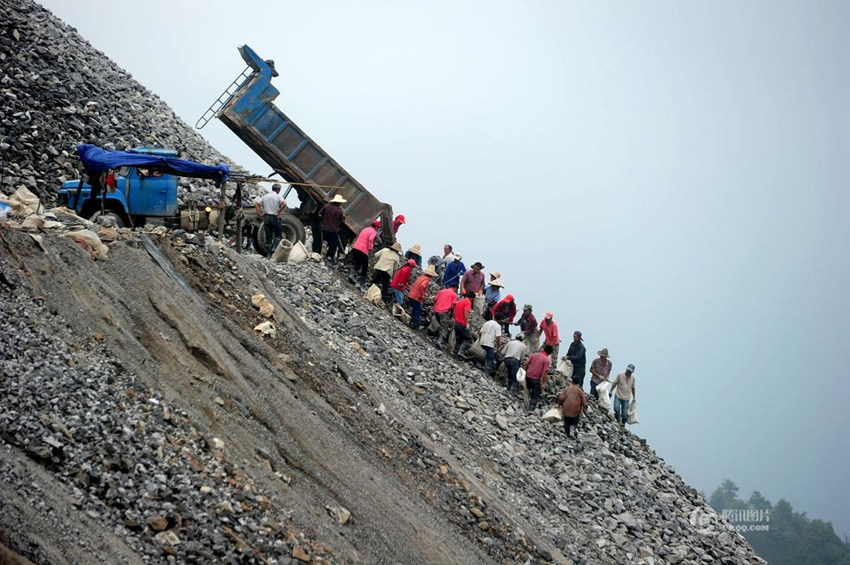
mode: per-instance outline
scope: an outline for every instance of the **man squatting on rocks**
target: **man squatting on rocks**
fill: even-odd
[[[321,222],[322,237],[327,244],[327,248],[326,259],[332,264],[336,262],[337,253],[342,249],[339,233],[345,218],[345,213],[340,205],[348,202],[338,194],[321,208],[318,214]]]
[[[282,237],[282,230],[280,222],[280,216],[283,210],[287,207],[287,203],[280,194],[281,186],[279,183],[274,183],[271,191],[256,200],[254,204],[256,210],[259,217],[263,218],[263,225],[266,247],[266,256],[271,257],[276,246]]]

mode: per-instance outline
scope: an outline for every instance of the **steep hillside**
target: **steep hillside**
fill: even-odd
[[[0,226],[0,562],[70,563],[231,562],[286,563],[761,563],[739,536],[640,439],[625,431],[594,406],[582,425],[579,442],[567,442],[561,428],[523,411],[498,382],[434,349],[430,340],[400,324],[387,311],[367,303],[338,274],[319,263],[277,264],[178,233],[111,230],[90,225],[110,245],[106,260],[92,260],[91,248],[59,235],[71,227],[35,228],[41,243],[17,226]],[[219,158],[162,103],[46,11],[27,1],[0,0],[1,75],[3,192],[23,185],[45,196],[53,178],[74,169],[66,153],[79,141],[181,144],[192,159]],[[110,111],[84,113],[88,83],[96,83],[97,105]],[[118,125],[103,117],[130,107],[138,119]],[[263,317],[251,301],[260,292],[275,309],[271,318]],[[268,320],[275,333],[263,336],[253,329]]]

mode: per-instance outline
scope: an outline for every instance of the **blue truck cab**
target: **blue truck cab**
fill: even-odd
[[[143,225],[148,217],[172,217],[178,214],[177,195],[178,181],[175,175],[135,166],[123,166],[113,171],[114,187],[106,186],[92,199],[92,186],[85,181],[80,189],[80,179],[64,182],[59,192],[59,203],[73,210],[82,217],[94,220],[98,217],[104,215],[111,217],[119,226]],[[136,152],[165,157],[177,157],[175,149],[142,147],[132,150]]]

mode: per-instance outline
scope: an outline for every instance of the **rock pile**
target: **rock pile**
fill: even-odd
[[[100,527],[112,532],[130,551],[150,559],[179,554],[181,559],[197,562],[236,562],[251,556],[308,555],[332,564],[337,560],[320,545],[313,543],[305,533],[292,528],[284,512],[272,506],[270,495],[255,484],[250,474],[228,459],[223,440],[197,431],[186,412],[169,405],[154,391],[141,384],[134,375],[121,370],[120,362],[110,357],[102,334],[95,334],[82,358],[50,330],[63,324],[43,306],[37,306],[21,281],[3,276],[0,292],[0,395],[4,409],[0,413],[0,434],[4,452],[0,457],[0,476],[7,496],[11,490],[21,496],[47,519],[68,513],[63,507],[52,507],[39,496],[39,482],[33,482],[23,463],[12,456],[9,448],[17,448],[69,485],[70,503]],[[15,540],[21,533],[15,513],[0,512],[0,528]],[[72,527],[60,523],[61,535],[71,547],[77,538],[84,540],[80,550],[85,550],[86,537]],[[51,563],[50,555],[37,551],[30,559]],[[116,549],[113,562],[132,561]],[[4,272],[11,270],[0,261]]]
[[[55,203],[55,194],[63,181],[79,178],[79,161],[73,152],[79,143],[92,143],[110,149],[128,149],[141,146],[157,146],[177,149],[183,158],[206,163],[232,162],[213,148],[191,127],[182,121],[166,103],[139,83],[47,10],[30,0],[0,0],[0,172],[0,191],[10,194],[19,186],[25,186],[49,204]],[[181,205],[191,199],[201,206],[217,203],[217,190],[202,181],[181,179],[179,195]]]
[[[514,516],[521,516],[567,557],[577,562],[661,563],[748,562],[758,560],[744,540],[691,488],[640,439],[618,426],[607,412],[592,405],[589,418],[583,419],[579,443],[567,441],[561,426],[541,421],[540,416],[545,408],[527,416],[519,398],[509,398],[501,383],[485,378],[480,370],[435,350],[424,334],[404,327],[385,310],[363,301],[342,278],[324,265],[309,262],[298,265],[281,264],[274,267],[277,284],[313,330],[322,334],[331,349],[338,351],[352,367],[356,367],[385,398],[378,408],[389,420],[400,420],[419,430],[437,450],[441,447],[491,489],[492,496]],[[547,395],[542,404],[546,407],[554,405],[554,394]]]
[[[324,263],[278,264],[221,248],[202,236],[158,229],[147,235],[162,253],[154,263],[139,232],[118,229],[110,239],[98,234],[110,253],[96,262],[72,243],[37,225],[38,239],[0,226],[0,561],[7,545],[35,562],[199,562],[330,563],[343,561],[691,564],[761,562],[739,534],[643,442],[594,406],[581,424],[579,442],[568,441],[560,427],[525,412],[518,398],[508,396],[501,383],[435,349],[427,337],[402,325],[387,310],[368,303]],[[0,129],[1,189],[6,195],[22,185],[49,202],[60,181],[76,176],[72,147],[83,141],[118,148],[155,144],[178,147],[186,158],[212,162],[223,159],[158,99],[52,15],[29,0],[0,0]],[[274,310],[266,319],[250,299],[262,293]],[[276,335],[256,336],[252,329],[263,321],[277,326]],[[183,185],[185,194],[206,195],[200,185]],[[542,405],[553,403],[551,390]]]

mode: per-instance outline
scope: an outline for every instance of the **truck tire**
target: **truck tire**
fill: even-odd
[[[115,225],[116,228],[122,228],[126,226],[126,223],[119,213],[108,208],[103,211],[98,210],[92,214],[89,220],[94,223],[98,223],[98,218],[102,217],[111,219]]]
[[[295,243],[299,241],[303,243],[306,239],[306,231],[300,220],[291,214],[282,214],[280,220],[282,230],[283,238]],[[251,233],[252,240],[255,248],[259,253],[265,255],[266,246],[265,235],[265,231],[262,222],[258,222],[256,226],[252,226]]]
[[[283,234],[283,238],[292,242],[293,244],[299,241],[303,243],[306,239],[306,231],[300,220],[291,214],[282,214],[281,219],[281,226]]]

